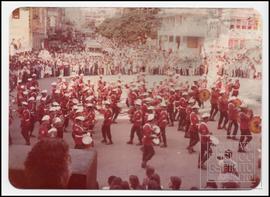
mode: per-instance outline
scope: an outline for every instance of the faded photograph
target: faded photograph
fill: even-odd
[[[14,187],[21,189],[71,189],[130,190],[248,190],[261,186],[261,150],[262,72],[262,17],[254,8],[208,8],[106,7],[20,7],[12,11],[9,20],[9,180]]]

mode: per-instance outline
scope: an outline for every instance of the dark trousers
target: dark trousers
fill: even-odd
[[[161,127],[160,129],[162,140],[165,146],[167,146],[166,133],[166,132],[165,128],[163,128]]]
[[[239,142],[239,149],[242,149],[243,150],[252,139],[252,136],[250,131],[248,130],[250,129],[240,129],[241,133],[241,136]]]
[[[57,137],[59,138],[63,138],[63,132],[64,128],[63,127],[59,127],[58,129],[57,127]]]
[[[149,161],[154,155],[155,153],[154,149],[152,145],[144,145],[143,148],[143,156],[142,160],[145,162]]]
[[[183,137],[189,138],[190,136],[189,127],[190,129],[190,121],[188,120],[185,121],[186,125],[185,132],[185,136]]]
[[[207,160],[210,156],[210,143],[201,143],[201,150],[199,156],[198,164],[203,165]]]
[[[180,110],[179,112],[179,116],[178,129],[180,129],[184,126],[185,120],[185,114],[186,116],[185,112],[184,112]]]
[[[106,141],[107,139],[108,138],[110,142],[112,141],[111,130],[110,125],[107,125],[103,124],[102,127],[102,135],[104,140]]]
[[[218,107],[217,104],[211,104],[210,117],[210,119],[214,119],[214,118],[216,115],[218,111]]]
[[[130,141],[133,141],[135,132],[136,132],[136,134],[140,142],[142,141],[141,126],[138,126],[133,124],[132,128],[131,129],[130,137]]]
[[[190,132],[190,140],[189,147],[191,148],[196,145],[199,141],[199,136],[198,132]]]
[[[238,129],[238,124],[237,120],[229,120],[229,122],[227,130],[227,135],[230,136],[231,132],[232,125],[234,125],[233,136],[236,136]]]
[[[228,121],[228,116],[227,111],[220,111],[220,115],[218,123],[218,127],[221,127],[222,121],[223,123],[223,127],[225,127]],[[223,121],[224,119],[224,123]]]
[[[30,129],[32,128],[28,127],[22,127],[21,129],[21,133],[26,142],[26,143],[30,143]]]
[[[174,112],[172,111],[168,111],[170,123],[172,126],[174,123]]]

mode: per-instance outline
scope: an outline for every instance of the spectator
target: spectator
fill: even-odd
[[[129,178],[130,189],[135,189],[133,190],[139,189],[143,189],[142,185],[141,187],[140,185],[138,177],[135,175],[130,175]]]
[[[155,172],[155,169],[153,167],[149,166],[147,166],[146,169],[146,177],[143,181],[143,186],[142,184],[143,188],[146,188],[151,177]]]
[[[130,189],[129,184],[127,181],[122,181],[121,186],[122,189],[125,190],[129,190]]]
[[[179,190],[181,186],[182,181],[180,177],[175,176],[171,176],[170,179],[169,188],[171,188],[173,190]]]
[[[113,175],[111,176],[109,176],[107,181],[108,185],[108,186],[103,187],[102,189],[110,189],[111,185],[112,187],[112,181],[115,180],[113,179],[117,177]]]
[[[150,180],[147,185],[147,189],[150,190],[161,190],[160,185],[154,180]]]
[[[154,180],[158,185],[161,190],[162,188],[160,178],[160,176],[159,175],[155,173],[155,174],[152,175],[150,179],[150,180]]]
[[[218,187],[216,182],[212,180],[209,180],[208,182],[207,180],[206,187],[204,188],[209,189],[217,189]]]
[[[122,179],[119,177],[115,177],[112,181],[111,186],[110,184],[110,189],[118,189],[120,187],[121,190]]]
[[[71,163],[69,152],[69,148],[65,141],[60,139],[46,139],[38,142],[34,145],[32,149],[29,153],[24,164],[25,166],[25,173],[28,184],[28,188],[35,189],[57,189],[66,188],[69,180],[70,174],[70,161]]]

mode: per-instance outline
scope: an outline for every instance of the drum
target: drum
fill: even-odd
[[[206,89],[202,89],[201,91],[200,89],[199,96],[200,101],[204,101],[204,102],[208,100],[210,97],[210,91]]]
[[[92,137],[91,139],[90,133],[86,133],[88,134],[83,135],[82,139],[82,143],[87,147],[90,147],[93,141]]]
[[[160,144],[160,140],[157,136],[156,138],[153,138],[152,141],[154,145],[159,145]]]
[[[211,135],[210,138],[212,144],[214,145],[218,145],[219,143],[219,142],[218,138],[215,137]]]
[[[261,133],[261,118],[258,116],[254,116],[250,122],[249,127],[250,131],[253,133]]]
[[[155,125],[153,127],[153,133],[157,135],[161,134],[160,133],[160,129],[159,126]]]

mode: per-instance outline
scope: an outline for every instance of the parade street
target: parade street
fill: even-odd
[[[95,125],[93,138],[94,140],[94,149],[96,149],[98,155],[97,178],[100,188],[107,185],[107,178],[112,175],[118,176],[125,180],[128,180],[129,175],[137,175],[141,181],[145,176],[145,170],[141,167],[142,153],[139,146],[135,145],[137,142],[137,136],[135,136],[133,145],[125,144],[129,139],[131,125],[128,119],[127,108],[124,102],[124,98],[126,98],[126,92],[124,88],[120,105],[122,105],[120,114],[117,119],[117,124],[111,125],[113,145],[108,146],[102,143],[101,128],[102,116],[97,113],[97,124]],[[182,189],[188,190],[192,187],[203,188],[209,175],[209,171],[197,168],[198,155],[200,147],[198,143],[195,147],[195,153],[189,154],[186,148],[190,140],[184,137],[184,132],[177,130],[178,121],[175,121],[174,126],[166,128],[168,148],[161,148],[158,146],[154,146],[155,152],[156,153],[148,164],[154,167],[156,171],[161,177],[161,184],[164,189],[168,189],[169,176],[180,176],[182,180]],[[230,148],[234,153],[233,157],[237,157],[238,154],[247,154],[252,153],[254,162],[254,175],[260,175],[260,170],[257,165],[257,160],[261,153],[256,150],[261,149],[260,144],[260,135],[253,134],[253,139],[249,145],[247,153],[237,153],[238,141],[227,139],[225,129],[217,130],[217,122],[219,114],[217,114],[215,120],[208,123],[210,132],[219,139],[219,145],[213,148],[218,150],[222,156],[224,150]],[[241,86],[240,95],[254,112],[254,114],[261,114],[261,106],[260,102],[262,81],[249,79],[240,79],[242,84],[251,84]],[[26,144],[20,132],[20,120],[16,112],[13,112],[14,116],[14,120],[10,127],[10,133],[13,144]],[[70,148],[74,148],[74,144],[71,133],[72,131],[72,122],[70,122],[66,132],[64,134],[64,140],[68,143]],[[46,78],[39,80],[40,90],[46,89],[50,92],[51,83],[58,78]],[[152,75],[154,76],[146,76],[146,80],[151,87],[154,82],[158,83],[158,81],[165,78],[165,76]],[[39,123],[36,121],[34,133],[35,137],[31,137],[31,146],[33,146],[37,141]],[[122,83],[124,84],[132,80],[136,76],[121,76]],[[103,76],[104,80],[111,82],[117,80],[119,76]],[[95,84],[99,76],[87,76],[83,78],[85,81],[89,79]],[[200,111],[210,112],[208,100]],[[181,77],[184,83],[187,80],[191,81],[197,77]],[[250,182],[241,183],[241,188],[250,187]],[[11,103],[12,109],[17,110],[17,105]],[[209,161],[214,162],[216,156],[215,153]],[[14,96],[11,100],[16,98],[16,92],[14,91],[10,94]]]

